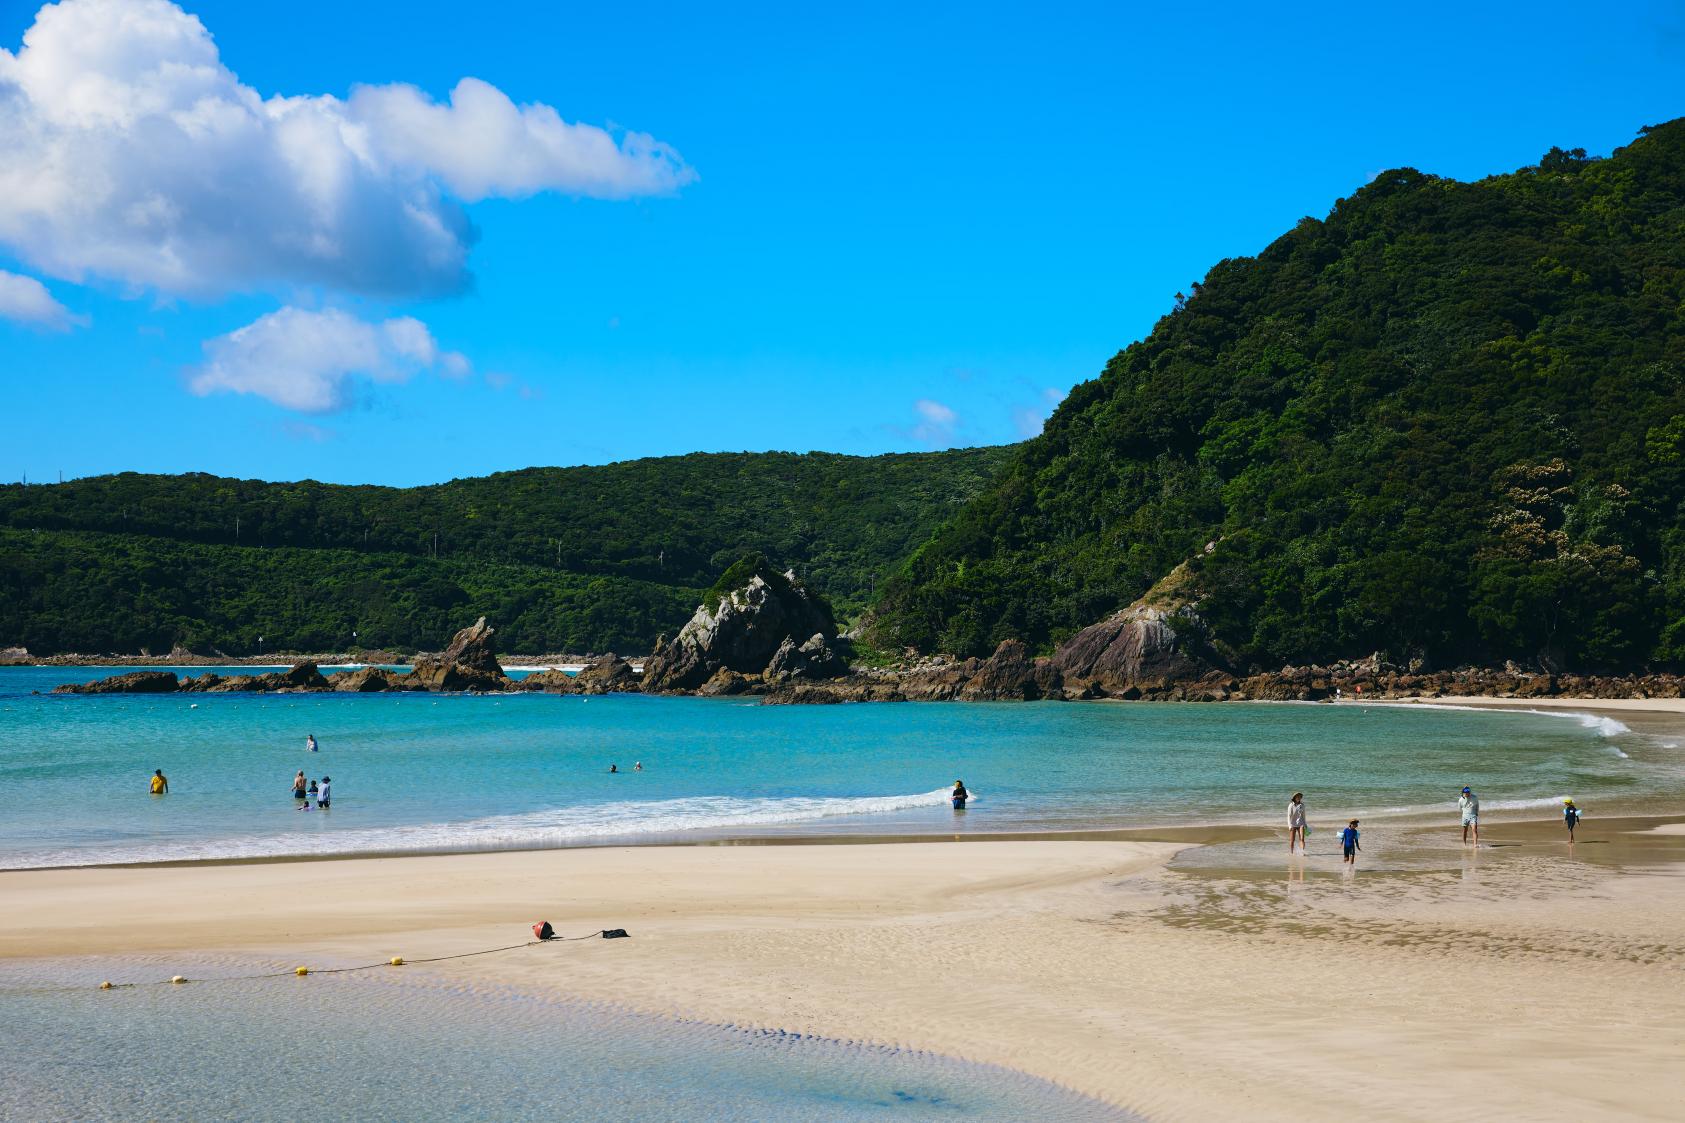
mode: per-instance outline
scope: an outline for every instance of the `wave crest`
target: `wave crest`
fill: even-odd
[[[601,840],[786,825],[849,816],[881,814],[924,807],[947,807],[949,788],[929,792],[889,796],[752,798],[696,797],[663,801],[630,801],[562,808],[455,822],[334,830],[305,834],[278,834],[240,839],[211,839],[143,847],[71,849],[20,854],[7,868],[34,868],[76,865],[382,853],[436,853],[557,848]]]

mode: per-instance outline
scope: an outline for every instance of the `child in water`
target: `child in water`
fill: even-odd
[[[1347,827],[1341,831],[1341,841],[1343,849],[1344,863],[1355,866],[1355,854],[1362,849],[1359,842],[1359,819],[1353,819]]]
[[[312,779],[309,784],[302,809],[307,811],[312,809],[312,806],[318,798],[318,783]]]

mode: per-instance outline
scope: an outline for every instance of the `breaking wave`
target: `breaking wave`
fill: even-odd
[[[454,822],[329,830],[136,846],[24,852],[7,861],[6,868],[37,868],[58,866],[397,853],[441,853],[558,848],[601,841],[675,835],[701,831],[728,831],[949,806],[948,788],[923,793],[869,797],[802,797],[768,798],[701,797],[651,802],[628,801],[563,808]],[[326,814],[344,816],[352,807],[341,807]],[[311,826],[323,821],[312,814]]]

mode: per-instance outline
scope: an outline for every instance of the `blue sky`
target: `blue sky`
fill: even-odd
[[[210,40],[163,0],[71,0],[55,26],[28,3],[0,3],[0,264],[0,383],[7,413],[0,478],[46,480],[129,469],[407,485],[536,464],[576,464],[700,450],[819,449],[860,453],[1007,442],[1035,432],[1053,401],[1140,335],[1218,258],[1249,253],[1391,166],[1471,179],[1533,162],[1553,143],[1606,154],[1644,126],[1684,114],[1685,18],[1670,5],[939,5],[648,5],[189,2]],[[207,107],[244,107],[256,123],[224,127]],[[321,98],[303,117],[269,98]]]

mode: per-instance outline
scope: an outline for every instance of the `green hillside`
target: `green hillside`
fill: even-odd
[[[36,653],[166,650],[176,642],[238,654],[254,652],[261,634],[268,650],[340,650],[354,630],[363,647],[431,647],[481,612],[496,621],[504,649],[521,652],[647,649],[659,634],[680,626],[721,571],[745,554],[760,553],[778,565],[793,565],[847,617],[865,605],[882,578],[954,511],[981,491],[1009,451],[993,448],[864,458],[827,454],[698,454],[589,467],[532,469],[409,489],[233,480],[205,475],[161,476],[122,474],[52,485],[0,486],[0,646],[20,642]]]
[[[1136,597],[1178,563],[1218,543],[1196,566],[1206,624],[1239,664],[1277,665],[1385,652],[1397,658],[1623,669],[1685,660],[1685,120],[1654,127],[1606,160],[1554,149],[1537,166],[1468,184],[1403,169],[1384,173],[1320,221],[1307,218],[1257,256],[1220,261],[1157,326],[1069,396],[1040,437],[1023,446],[997,482],[925,545],[887,586],[876,631],[881,641],[976,654],[1013,635],[1044,648]]]

